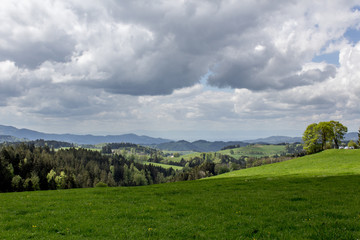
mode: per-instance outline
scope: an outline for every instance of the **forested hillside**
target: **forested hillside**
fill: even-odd
[[[152,165],[145,165],[128,160],[120,155],[103,155],[96,151],[92,151],[80,148],[61,149],[56,152],[48,147],[35,147],[34,145],[20,144],[21,145],[5,146],[0,151],[0,192],[31,190],[61,189],[68,188],[93,187],[100,183],[100,184],[111,186],[132,186],[166,182],[167,177],[172,176],[176,173],[172,168],[166,169]]]
[[[284,161],[293,158],[292,145],[281,146],[259,145],[230,149],[218,152],[195,153],[182,156],[178,153],[165,153],[157,149],[129,143],[112,143],[103,145],[101,149],[88,149],[76,147],[69,143],[54,141],[38,140],[24,143],[5,143],[0,149],[0,192],[56,189],[77,188],[83,188],[99,186],[135,186],[177,181],[193,180],[225,173],[231,171],[267,164]],[[54,148],[63,146],[67,148]]]

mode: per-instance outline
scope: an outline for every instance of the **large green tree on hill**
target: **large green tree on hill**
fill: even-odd
[[[332,126],[330,122],[321,122],[317,124],[316,130],[317,130],[319,134],[321,139],[320,140],[322,146],[322,150],[325,150],[327,147],[327,143],[328,143],[334,139],[334,132]]]
[[[345,134],[348,130],[346,126],[343,125],[337,121],[330,121],[330,123],[332,127],[333,133],[333,137],[335,148],[339,148],[340,143],[341,145],[341,140],[343,140]]]
[[[309,154],[321,151],[320,136],[317,129],[317,123],[313,123],[313,124],[308,125],[303,135],[302,139],[304,143],[304,150]]]
[[[333,146],[337,149],[341,143],[341,141],[344,137],[344,136],[347,131],[347,127],[336,121],[328,121],[330,122],[311,123],[307,128],[303,134],[304,150],[309,154],[315,153],[323,150],[327,149],[327,145]]]

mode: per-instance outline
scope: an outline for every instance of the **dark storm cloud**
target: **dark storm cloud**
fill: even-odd
[[[69,60],[77,43],[75,41],[68,30],[74,26],[68,25],[73,17],[77,18],[69,11],[63,11],[63,8],[57,8],[61,6],[58,2],[44,1],[20,2],[3,1],[1,6],[2,10],[2,17],[0,25],[0,61],[14,61],[16,65],[26,69],[34,69],[46,61],[64,62]],[[64,25],[64,21],[67,21]]]
[[[18,46],[14,49],[0,49],[0,61],[4,61],[9,60],[14,62],[20,67],[31,69],[35,69],[44,62],[46,61],[65,62],[69,60],[73,51],[75,42],[71,39],[65,36],[60,36],[59,38],[51,42],[25,42]]]
[[[214,86],[222,87],[245,88],[250,90],[257,91],[272,89],[282,90],[305,85],[311,85],[317,82],[322,82],[331,77],[334,77],[336,73],[336,68],[331,65],[326,66],[324,70],[318,69],[313,69],[296,73],[292,73],[292,75],[284,77],[281,75],[268,75],[264,74],[263,69],[266,69],[266,66],[258,65],[252,65],[248,63],[228,66],[220,71],[217,71],[208,78],[208,83]]]

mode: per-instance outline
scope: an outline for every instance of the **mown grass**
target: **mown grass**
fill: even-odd
[[[356,169],[360,164],[360,152],[327,151],[318,155],[306,157],[307,163],[337,169],[331,177],[327,169],[328,176],[312,172],[305,174],[306,165],[301,158],[293,160],[294,169],[300,167],[303,174],[284,175],[280,173],[277,177],[260,177],[257,173],[252,176],[248,172],[246,176],[183,182],[137,187],[102,188],[12,193],[0,194],[0,239],[360,239],[360,175],[352,175],[357,171],[346,168]],[[323,158],[334,156],[334,160],[329,157],[328,166]],[[291,168],[288,164],[282,169]],[[276,170],[282,170],[278,165]],[[359,159],[356,165],[355,158]]]

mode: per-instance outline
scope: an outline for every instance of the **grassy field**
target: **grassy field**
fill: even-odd
[[[318,154],[285,162],[230,173],[221,178],[211,178],[206,180],[172,183],[139,187],[100,188],[29,192],[0,194],[0,239],[360,239],[360,151],[331,150]]]
[[[244,156],[253,157],[259,157],[272,156],[278,154],[280,154],[279,155],[285,151],[285,146],[283,145],[261,145],[257,144],[255,145],[249,145],[245,147],[230,149],[220,151],[216,152],[218,153],[231,156],[235,158],[239,158]],[[183,157],[184,160],[188,160],[195,157],[200,157],[202,153],[198,152],[192,152],[188,153],[184,152],[180,152],[178,153],[183,154],[179,157],[172,157],[174,158],[169,157],[166,159],[176,162],[180,162]],[[233,151],[233,154],[231,154],[231,151]],[[214,153],[210,152],[208,154],[212,153],[213,154],[215,154]]]
[[[184,152],[187,154],[181,155],[178,157],[166,157],[167,160],[175,162],[180,162],[182,158],[186,161],[190,160],[191,158],[200,157],[201,153],[199,152],[190,152],[188,153]]]
[[[165,169],[172,168],[175,170],[181,170],[184,168],[180,166],[179,166],[164,164],[159,163],[147,162],[141,162],[146,165],[147,165],[151,164],[155,166],[159,166],[165,168]]]
[[[330,150],[317,154],[307,156],[269,165],[237,171],[230,172],[226,174],[215,176],[219,178],[230,177],[248,177],[252,178],[257,177],[263,178],[264,177],[276,177],[288,175],[305,177],[320,176],[349,175],[356,175],[360,174],[360,150],[347,150],[343,149],[341,150]]]
[[[249,145],[245,147],[236,148],[234,149],[230,149],[219,151],[219,153],[229,155],[235,158],[238,158],[242,156],[255,157],[260,157],[271,156],[285,152],[285,145],[261,145],[258,144],[254,145]],[[231,150],[235,153],[234,154],[230,154]]]
[[[170,154],[179,153],[181,155],[185,155],[190,154],[195,152],[193,151],[174,151],[162,150],[162,152],[166,154]]]

